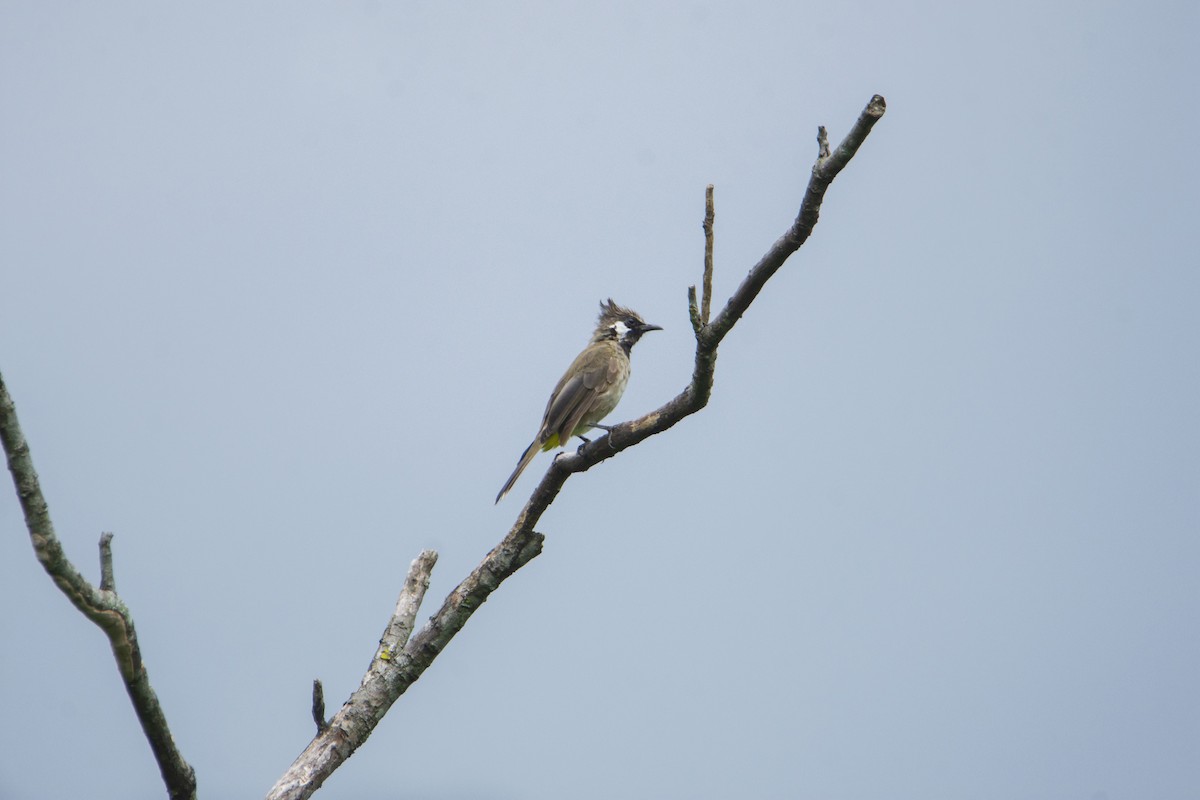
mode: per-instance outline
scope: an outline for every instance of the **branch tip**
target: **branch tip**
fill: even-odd
[[[431,572],[438,558],[437,552],[431,549],[425,549],[413,560],[398,596],[395,609],[379,641],[375,656],[364,680],[364,684],[374,675],[384,670],[387,665],[393,662],[408,641],[415,626],[416,617],[429,585]]]
[[[714,184],[708,184],[706,188],[706,208],[703,226],[705,237],[705,250],[700,319],[703,325],[707,325],[710,319],[712,292],[714,225]]]
[[[536,557],[542,552],[545,538],[545,535],[536,531],[532,531],[529,540],[520,550],[515,561],[517,568],[523,566]]]

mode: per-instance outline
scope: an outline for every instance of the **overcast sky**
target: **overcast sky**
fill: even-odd
[[[673,398],[692,371],[685,288],[700,280],[704,185],[717,185],[716,293],[722,301],[796,215],[823,123],[838,142],[874,92],[887,97],[888,113],[828,194],[813,238],[772,281],[723,345],[708,409],[569,483],[541,524],[546,551],[499,589],[319,798],[465,800],[812,798],[1170,800],[1200,793],[1200,409],[1197,105],[1199,7],[1195,2],[441,4],[4,2],[0,4],[0,360],[67,554],[94,580],[98,534],[114,531],[118,588],[134,612],[148,671],[204,798],[261,797],[311,738],[310,683],[321,677],[332,712],[362,679],[410,562],[424,547],[441,553],[423,619],[505,533],[551,459],[542,454],[499,507],[491,501],[536,430],[549,390],[591,332],[598,300],[612,296],[666,329],[642,340],[618,422]],[[36,565],[14,494],[0,490],[0,798],[138,800],[165,794],[102,634],[75,611]]]

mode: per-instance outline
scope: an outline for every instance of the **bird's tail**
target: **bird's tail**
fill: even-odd
[[[514,471],[508,479],[498,494],[495,502],[498,503],[511,490],[521,474],[531,461],[540,448],[539,443],[536,438],[525,451],[522,455]]]

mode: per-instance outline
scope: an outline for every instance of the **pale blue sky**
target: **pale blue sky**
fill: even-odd
[[[501,588],[318,797],[468,800],[643,798],[1184,799],[1200,793],[1200,505],[1196,103],[1198,9],[1194,3],[863,3],[844,4],[0,3],[0,367],[16,400],[61,538],[77,565],[95,578],[98,533],[115,531],[118,588],[136,613],[143,655],[203,798],[260,797],[310,739],[309,682],[320,676],[332,711],[358,685],[412,558],[426,546],[440,551],[427,614],[503,534],[550,460],[542,455],[499,507],[491,500],[535,430],[549,389],[590,333],[598,299],[611,296],[666,328],[638,345],[630,388],[614,419],[637,416],[675,396],[692,371],[685,288],[700,278],[704,184],[717,185],[717,292],[721,301],[796,214],[822,123],[836,142],[876,91],[890,110],[828,196],[814,237],[771,283],[722,348],[711,405],[699,415],[571,482],[542,522],[546,552]],[[161,798],[162,786],[100,633],[68,605],[36,565],[12,491],[0,491],[0,695],[8,722],[0,735],[0,798]]]

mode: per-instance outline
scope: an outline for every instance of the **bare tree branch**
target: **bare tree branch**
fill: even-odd
[[[636,420],[614,426],[609,433],[555,459],[518,516],[508,534],[448,597],[435,615],[397,651],[384,641],[360,688],[331,721],[329,730],[317,736],[269,793],[268,800],[298,800],[309,797],[334,770],[360,746],[395,701],[417,679],[500,583],[541,552],[544,536],[532,530],[571,474],[582,472],[645,439],[668,428],[705,406],[711,393],[717,346],[784,261],[803,244],[817,222],[820,204],[831,181],[851,159],[885,109],[884,99],[874,95],[848,136],[831,155],[822,127],[819,136],[819,154],[795,222],[750,272],[714,320],[709,323],[707,312],[712,279],[706,262],[704,311],[697,304],[695,286],[689,288],[689,311],[696,337],[696,353],[692,381],[679,395],[660,408]],[[418,569],[420,558],[414,562],[397,608],[398,613]]]
[[[417,613],[427,591],[432,569],[435,565],[438,557],[434,550],[424,550],[414,562],[399,595],[394,613],[380,641],[376,656],[363,680],[364,684],[375,676],[382,674],[389,663],[407,642],[413,630]]]
[[[821,203],[830,183],[852,158],[886,108],[883,97],[874,95],[845,139],[831,152],[824,127],[818,129],[819,152],[796,220],[747,275],[716,317],[710,320],[712,285],[712,190],[707,191],[705,224],[706,250],[702,299],[698,304],[695,287],[689,287],[689,314],[697,341],[692,380],[676,398],[638,419],[613,426],[609,433],[553,461],[506,536],[452,592],[425,625],[413,635],[416,615],[426,592],[437,553],[425,550],[411,565],[395,609],[360,686],[330,721],[324,721],[323,687],[315,680],[313,690],[313,714],[319,733],[270,791],[268,798],[307,799],[364,742],[397,699],[416,681],[500,583],[541,553],[544,536],[533,529],[571,474],[582,472],[653,435],[666,430],[707,404],[712,388],[718,346],[776,271],[806,241],[818,220]],[[105,533],[100,540],[101,582],[97,590],[68,561],[54,530],[9,393],[0,376],[0,434],[36,556],[44,569],[67,598],[108,636],[119,671],[172,799],[191,800],[196,796],[195,774],[176,748],[139,651],[131,613],[116,594],[110,534]]]
[[[874,95],[849,133],[834,152],[830,155],[824,128],[819,131],[820,152],[812,172],[800,210],[794,223],[753,268],[719,314],[701,337],[705,346],[714,349],[743,314],[771,276],[782,266],[783,262],[807,240],[817,222],[824,195],[830,184],[855,154],[875,124],[885,114],[886,104],[882,96]]]
[[[425,550],[412,563],[398,598],[395,610],[386,627],[375,655],[359,687],[331,720],[325,723],[323,693],[319,681],[314,681],[313,713],[319,732],[266,796],[275,800],[309,798],[371,733],[403,690],[395,691],[394,673],[414,625],[415,618],[428,587],[432,569],[438,559],[435,551]],[[320,712],[317,704],[320,691]]]
[[[0,435],[35,554],[49,576],[78,610],[104,631],[109,640],[117,666],[142,728],[158,764],[170,798],[174,800],[193,800],[196,796],[195,772],[178,751],[141,657],[131,613],[116,593],[113,575],[110,532],[103,534],[100,541],[102,586],[98,591],[77,570],[66,556],[54,530],[27,443],[21,430],[12,399],[0,375]]]
[[[535,524],[561,488],[569,474],[582,472],[653,435],[666,430],[685,417],[698,411],[707,404],[712,387],[717,347],[755,299],[767,281],[807,239],[818,220],[821,203],[830,184],[855,154],[875,124],[885,114],[886,104],[883,96],[875,95],[871,99],[849,133],[834,152],[830,153],[824,127],[818,129],[819,152],[798,214],[794,222],[752,269],[716,317],[696,330],[696,352],[692,381],[681,393],[662,407],[635,420],[614,426],[609,434],[598,438],[573,453],[565,453],[554,461],[523,512],[530,525]],[[689,292],[689,305],[694,307],[694,287]]]

